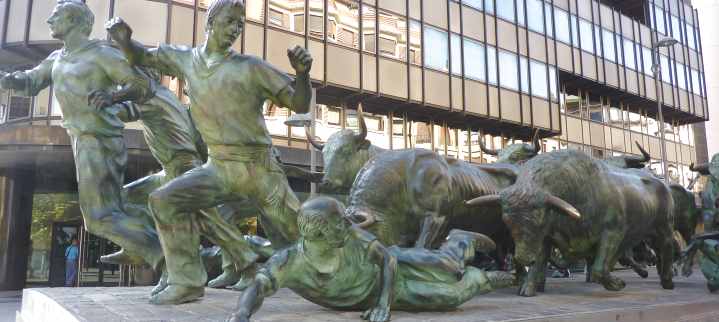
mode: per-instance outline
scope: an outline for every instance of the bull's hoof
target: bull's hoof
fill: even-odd
[[[664,289],[674,289],[674,284],[672,280],[663,280],[662,279],[661,284]]]
[[[719,285],[709,284],[707,284],[707,287],[710,293],[717,293],[715,292],[719,291]]]
[[[615,291],[619,291],[623,289],[626,285],[624,281],[618,278],[611,276],[609,276],[604,279],[601,283],[604,287],[606,290]]]
[[[524,283],[520,286],[519,290],[518,295],[526,297],[532,297],[536,296],[536,286],[530,283]]]
[[[644,279],[648,277],[649,274],[648,274],[647,270],[643,269],[637,269],[636,272],[640,277]]]

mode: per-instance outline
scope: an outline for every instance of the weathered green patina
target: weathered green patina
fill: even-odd
[[[110,36],[124,51],[133,64],[152,67],[164,74],[180,77],[185,80],[187,93],[191,101],[191,114],[197,128],[208,146],[209,162],[172,180],[150,195],[149,204],[156,222],[168,268],[168,288],[151,298],[152,303],[165,304],[186,302],[201,296],[206,277],[200,261],[195,237],[187,239],[183,236],[197,236],[182,218],[197,210],[210,208],[230,201],[248,201],[255,204],[260,211],[260,222],[272,243],[277,246],[286,245],[297,238],[296,213],[300,203],[290,188],[284,173],[271,152],[271,141],[262,113],[262,107],[266,99],[300,113],[308,112],[312,94],[308,75],[313,60],[305,49],[298,47],[287,51],[290,62],[297,74],[294,83],[288,76],[258,58],[235,53],[231,48],[244,26],[245,3],[240,0],[215,0],[208,9],[206,36],[205,43],[195,49],[165,45],[149,50],[131,40],[131,30],[121,19],[113,19],[107,26]]]
[[[127,214],[124,206],[122,187],[127,160],[126,147],[122,136],[124,125],[119,116],[127,113],[127,105],[120,103],[105,109],[96,109],[87,98],[96,90],[114,92],[118,85],[123,87],[122,94],[147,102],[159,103],[160,99],[155,93],[149,79],[144,77],[131,67],[120,51],[102,41],[88,39],[95,17],[83,2],[66,0],[59,1],[48,20],[52,36],[64,42],[64,47],[52,53],[34,69],[10,74],[0,79],[0,86],[17,90],[31,96],[52,84],[63,115],[63,125],[71,138],[76,168],[80,206],[87,231],[117,243],[130,253],[141,257],[155,268],[162,263],[163,256],[159,240],[151,220]]]
[[[328,308],[346,310],[365,310],[363,318],[374,322],[389,321],[391,308],[414,311],[441,310],[453,309],[476,295],[489,292],[496,286],[505,286],[511,284],[513,277],[505,273],[487,273],[466,264],[472,260],[476,251],[488,251],[494,247],[494,243],[484,235],[456,230],[451,232],[446,242],[437,250],[414,248],[385,247],[371,234],[349,223],[344,216],[344,206],[336,200],[328,197],[319,197],[303,203],[298,218],[301,236],[297,242],[272,256],[256,275],[254,280],[241,296],[238,310],[229,320],[233,322],[249,321],[250,316],[259,309],[264,299],[272,295],[280,288],[287,287],[306,299]]]
[[[654,249],[658,251],[660,262],[657,266],[662,286],[667,289],[672,289],[673,223],[674,203],[669,187],[646,170],[619,168],[575,150],[560,150],[539,155],[526,162],[520,169],[515,184],[496,195],[484,196],[468,202],[474,205],[501,204],[504,222],[509,226],[515,241],[515,261],[521,265],[531,265],[530,271],[519,291],[520,296],[533,296],[544,289],[546,264],[552,248],[558,248],[566,260],[593,259],[591,268],[592,280],[601,284],[608,290],[622,290],[626,283],[610,274],[619,257],[625,254],[627,250],[644,240],[650,240]]]
[[[710,292],[714,293],[719,290],[719,233],[713,232],[695,236],[682,253],[682,257],[683,265],[682,272],[684,276],[690,276],[693,272],[692,268],[695,256],[697,252],[701,252],[703,256],[700,259],[700,268],[707,281],[707,287]]]

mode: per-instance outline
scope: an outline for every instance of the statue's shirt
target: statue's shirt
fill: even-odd
[[[110,91],[118,84],[122,84],[135,76],[131,74],[113,73],[118,64],[123,64],[127,67],[121,71],[131,71],[131,67],[120,51],[101,41],[93,40],[82,47],[69,52],[59,50],[52,53],[34,69],[26,73],[28,79],[27,94],[34,96],[51,82],[54,86],[53,90],[61,109],[63,116],[63,126],[73,135],[89,134],[98,136],[117,137],[122,136],[124,124],[115,114],[112,108],[99,110],[88,104],[88,96],[92,91],[100,89]]]
[[[203,58],[198,48],[192,49],[167,45],[161,45],[156,52],[160,66],[156,66],[165,73],[183,78],[186,83],[186,91],[191,101],[191,114],[196,126],[209,148],[211,157],[213,147],[218,145],[226,147],[237,146],[271,146],[271,139],[266,127],[262,109],[265,100],[277,102],[277,95],[292,83],[287,75],[256,57],[237,54],[233,50],[222,60],[216,63],[210,64]]]
[[[348,309],[362,307],[368,299],[376,298],[380,283],[379,279],[381,275],[379,265],[373,264],[369,257],[369,249],[371,244],[378,241],[372,235],[357,229],[350,229],[352,236],[346,242],[342,248],[335,250],[339,261],[337,268],[333,273],[325,274],[318,271],[313,264],[318,259],[312,259],[306,255],[301,240],[293,246],[284,250],[282,256],[286,256],[286,261],[282,270],[290,273],[284,277],[284,285],[303,297],[317,304],[332,308],[339,308]],[[260,272],[266,274],[273,274],[270,272]]]

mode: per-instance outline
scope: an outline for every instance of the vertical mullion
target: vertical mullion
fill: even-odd
[[[463,3],[458,3],[459,8],[460,44],[459,42],[460,50],[460,58],[461,62],[460,66],[461,80],[462,110],[466,112],[466,103],[467,105],[466,99],[465,64],[464,38],[464,29],[463,25],[464,21],[463,16]],[[470,159],[471,161],[471,154]]]
[[[328,71],[327,73],[328,55],[327,56],[328,48],[328,13],[328,0],[323,0],[323,25],[322,29],[323,33],[323,57],[324,55],[323,64],[323,86],[326,87],[327,85],[327,78]]]
[[[501,88],[500,84],[501,76],[499,68],[499,51],[500,49],[498,45],[498,19],[496,14],[497,10],[496,11],[497,6],[496,4],[497,0],[493,0],[494,16],[494,23],[495,55],[495,60],[496,78],[497,84],[496,83],[497,90],[498,118],[501,122],[502,118],[502,111],[501,92]],[[509,0],[502,0],[505,1],[511,1]],[[488,100],[488,104],[490,103]]]
[[[424,37],[424,0],[420,0],[420,35],[422,46],[421,45],[422,51],[421,55],[422,59],[421,66],[421,85],[422,90],[421,101],[422,105],[426,105],[425,88],[425,73],[426,45],[424,42],[425,38]]]
[[[523,101],[522,96],[522,92],[521,61],[521,54],[519,51],[520,46],[519,37],[518,7],[517,1],[511,0],[507,1],[514,1],[514,7],[515,25],[514,23],[517,51],[516,55],[517,73],[517,78],[519,86],[518,90],[519,94],[520,120],[520,124],[524,124]],[[525,25],[526,23],[526,12],[525,10]]]
[[[411,44],[410,31],[411,27],[410,8],[410,0],[405,0],[405,5],[406,9],[405,14],[406,26],[407,26],[405,31],[406,35],[406,46],[405,50],[406,54],[406,66],[407,88],[407,102],[411,101],[411,67],[412,65],[410,61],[410,50]],[[376,28],[378,33],[379,28],[378,25]]]
[[[448,54],[448,65],[449,82],[448,86],[449,92],[448,91],[449,105],[449,111],[453,111],[453,88],[452,83],[453,79],[452,64],[452,49],[451,42],[452,44],[451,18],[451,2],[447,0],[440,0],[446,2],[446,11],[447,23],[448,29],[447,27],[448,40],[447,44]]]

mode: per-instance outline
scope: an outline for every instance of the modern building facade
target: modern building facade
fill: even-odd
[[[640,153],[633,142],[639,142],[652,156],[651,168],[661,176],[666,161],[669,181],[686,184],[694,177],[688,167],[692,162],[705,160],[704,135],[696,135],[693,125],[709,118],[698,15],[689,0],[461,0],[246,0],[247,20],[242,37],[234,46],[237,51],[258,56],[292,74],[285,49],[297,45],[308,47],[314,59],[311,75],[316,92],[315,133],[323,141],[340,128],[357,128],[356,105],[364,104],[371,143],[389,149],[424,148],[474,163],[494,162],[493,157],[482,153],[479,144],[482,135],[492,149],[529,138],[539,130],[544,151],[568,148],[579,149],[598,157]],[[63,236],[81,232],[72,159],[68,139],[59,125],[61,117],[50,88],[34,98],[19,97],[10,92],[0,92],[0,165],[3,191],[0,218],[0,288],[20,288],[26,282],[51,283],[52,263]],[[85,0],[97,17],[92,37],[104,38],[103,22],[118,15],[134,27],[134,38],[151,47],[162,42],[191,46],[203,42],[207,0]],[[60,43],[50,39],[45,21],[56,1],[49,0],[0,0],[0,68],[7,71],[34,66]],[[281,106],[265,106],[266,123],[285,162],[309,167],[313,158],[303,130],[283,125],[290,112]],[[157,168],[144,144],[138,125],[129,124],[126,134],[131,157],[128,181]],[[101,252],[110,245],[92,236],[85,236],[85,252],[86,284],[99,283],[104,269],[92,263]],[[679,44],[659,50],[657,64],[661,77],[653,78],[653,47],[662,37],[673,37]],[[164,83],[186,102],[181,79],[164,78]],[[663,109],[666,158],[662,156],[658,101]],[[310,188],[307,183],[292,179],[293,187],[305,197]]]

